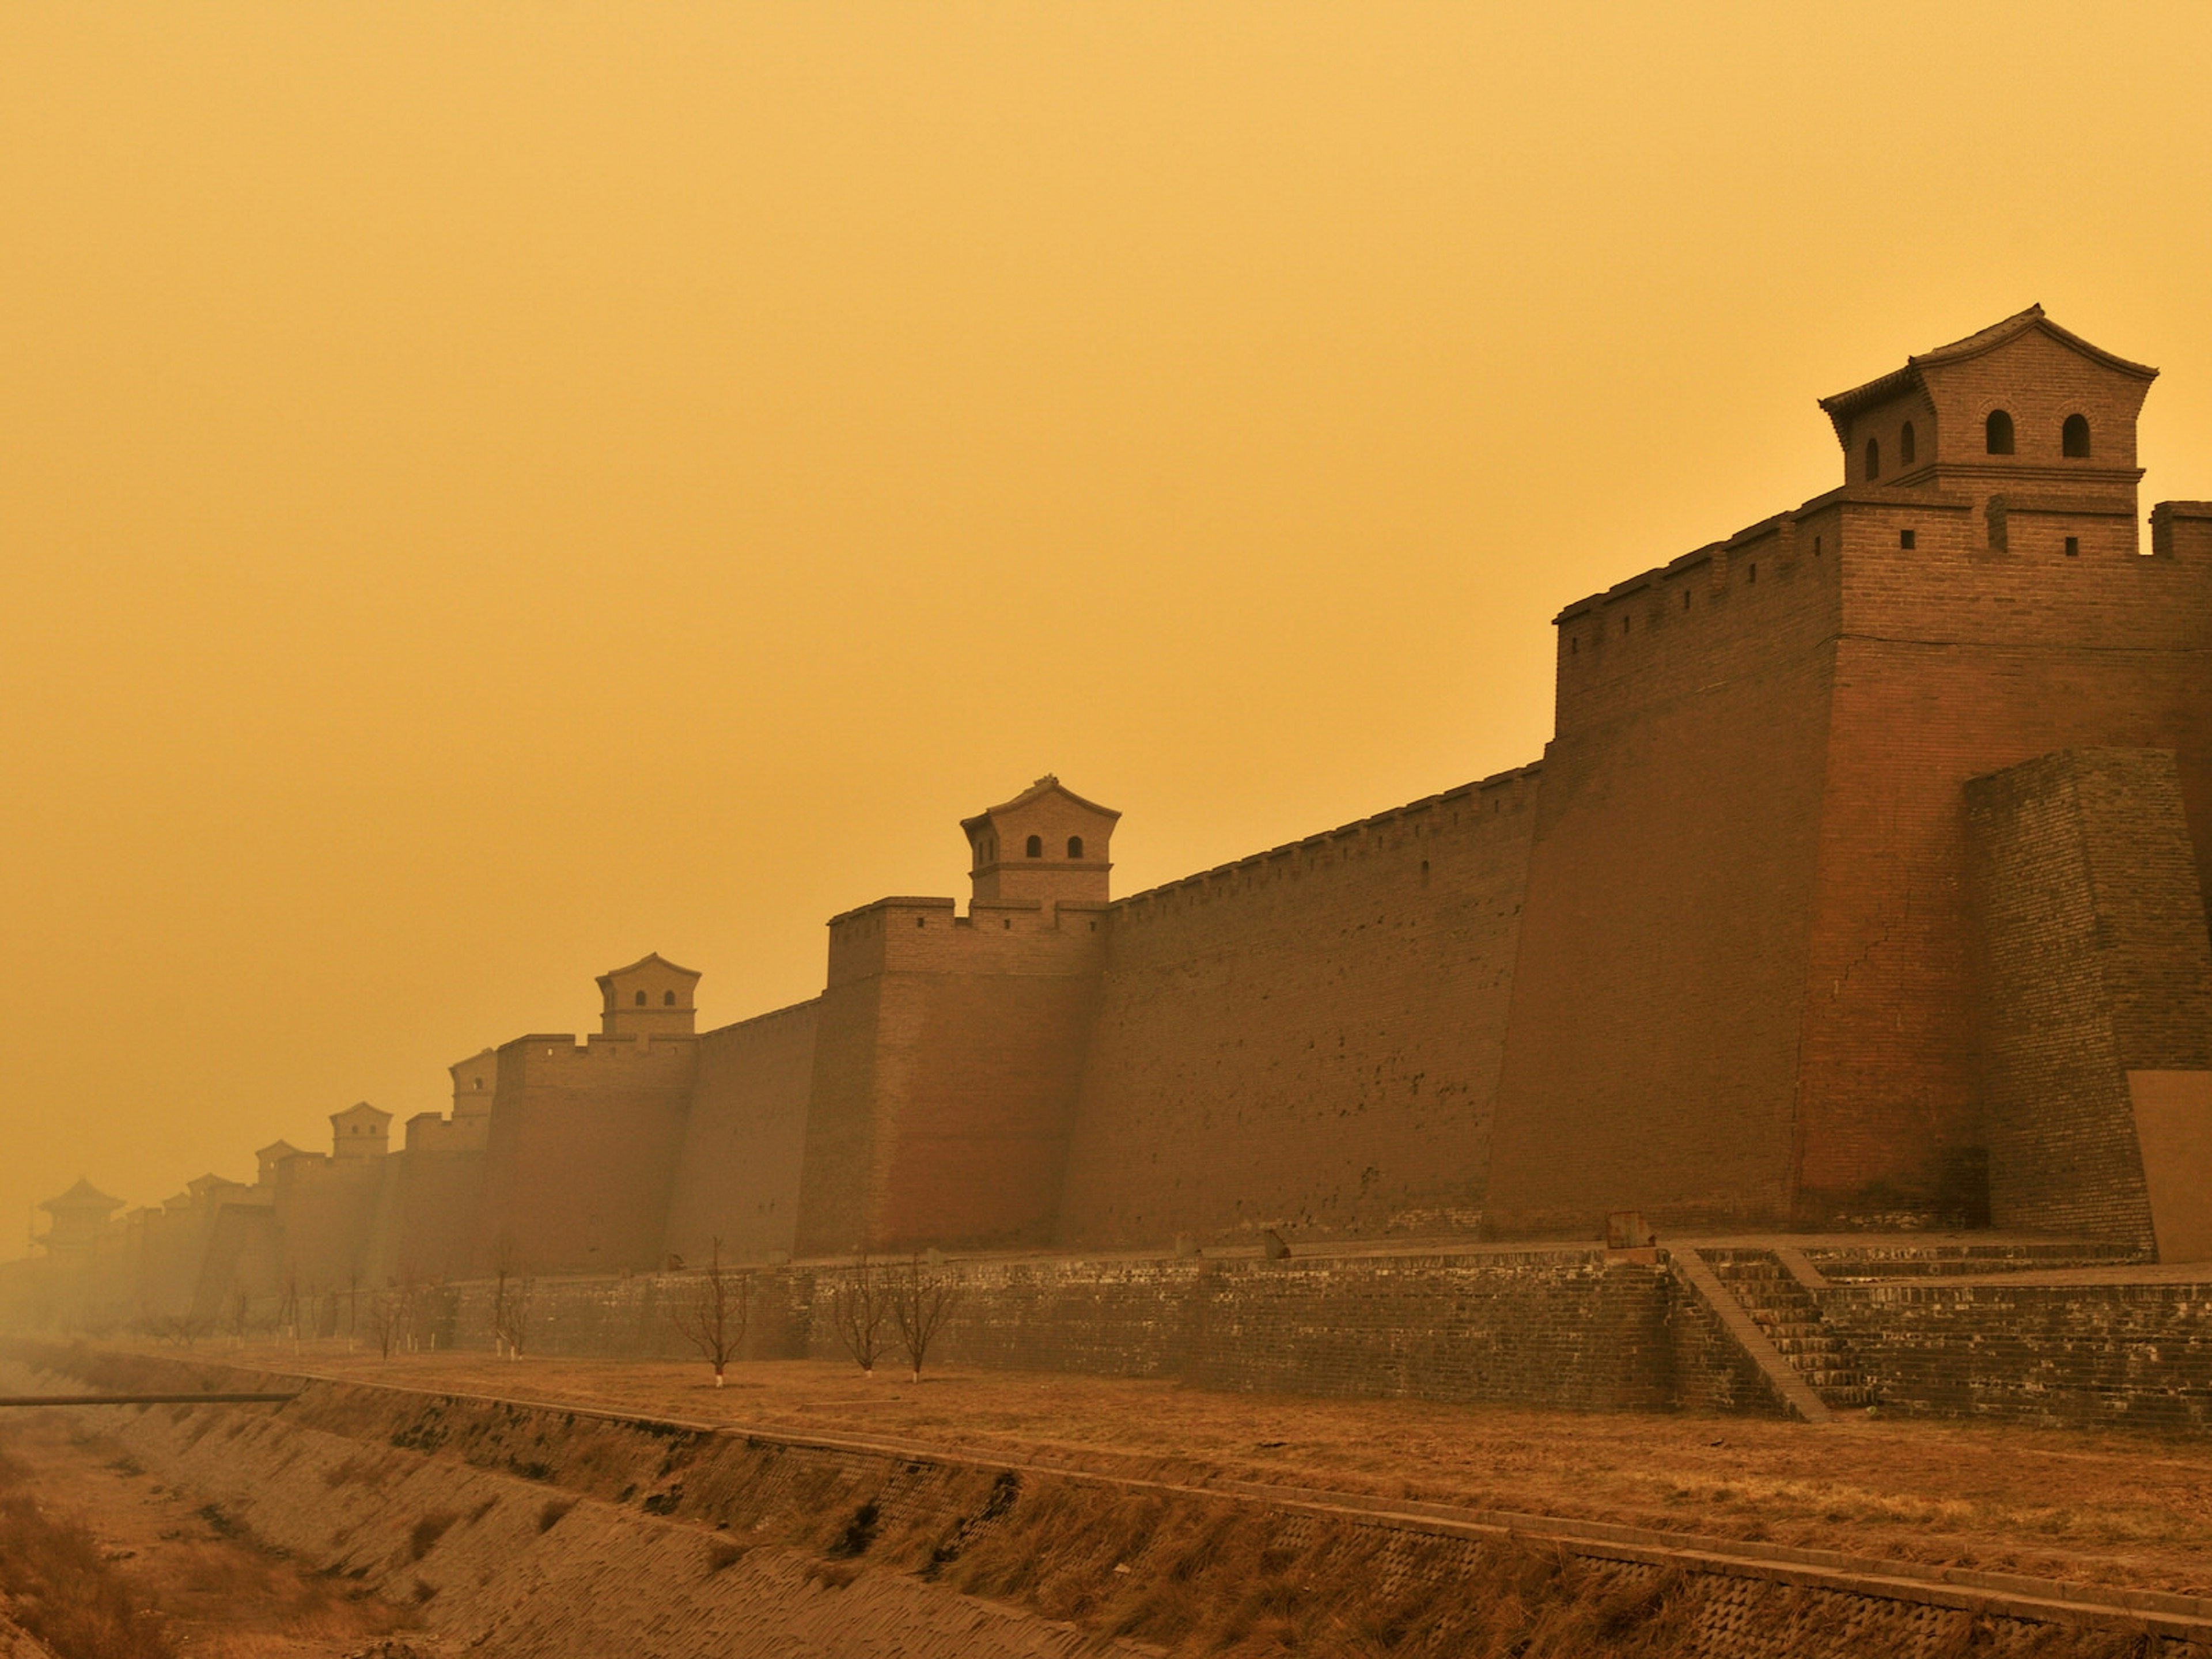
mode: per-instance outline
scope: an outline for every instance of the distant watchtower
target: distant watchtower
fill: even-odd
[[[597,977],[603,996],[602,1036],[691,1036],[695,1031],[694,995],[700,973],[678,966],[653,953],[634,963]]]
[[[333,1158],[342,1159],[381,1157],[388,1151],[388,1132],[392,1115],[364,1102],[330,1115],[333,1136]]]
[[[51,1216],[50,1230],[38,1240],[52,1256],[83,1253],[94,1247],[106,1232],[112,1212],[124,1202],[103,1194],[82,1178],[66,1192],[38,1205]]]
[[[1014,798],[961,823],[970,842],[973,900],[981,902],[1042,902],[1104,904],[1109,899],[1109,842],[1120,813],[1077,796],[1048,774]]]

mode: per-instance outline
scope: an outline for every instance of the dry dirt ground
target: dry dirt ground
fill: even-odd
[[[219,1514],[147,1475],[112,1444],[84,1435],[59,1413],[18,1412],[0,1425],[0,1593],[11,1593],[9,1612],[63,1659],[324,1659],[381,1650],[402,1619],[384,1601],[354,1596],[235,1535]],[[413,1645],[402,1638],[387,1650],[398,1653]]]
[[[200,1344],[190,1358],[416,1388],[585,1406],[769,1431],[882,1439],[1017,1462],[1200,1485],[1222,1478],[1589,1519],[2088,1582],[2212,1594],[2212,1441],[1891,1419],[1816,1427],[1758,1419],[1586,1414],[1387,1401],[1340,1401],[1210,1392],[1158,1381],[934,1367],[920,1385],[885,1366],[869,1379],[848,1363],[763,1362],[733,1365],[720,1391],[702,1365],[434,1353],[381,1359],[331,1345],[233,1346]]]

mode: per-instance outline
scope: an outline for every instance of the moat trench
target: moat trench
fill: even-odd
[[[21,1347],[0,1372],[0,1394],[299,1387],[289,1404],[70,1407],[12,1413],[0,1437],[46,1419],[46,1450],[158,1486],[233,1548],[258,1552],[266,1571],[237,1577],[241,1594],[276,1601],[319,1585],[355,1612],[351,1620],[230,1650],[271,1655],[1024,1655],[1231,1653],[1711,1656],[1916,1654],[2212,1656],[2212,1611],[2185,1597],[2135,1596],[2133,1607],[2027,1581],[1915,1583],[1819,1553],[1775,1551],[1765,1560],[1646,1540],[1486,1525],[1471,1515],[1401,1513],[1324,1493],[1198,1491],[1160,1482],[1075,1475],[860,1442],[769,1437],[536,1404],[234,1370],[213,1363]],[[113,1523],[96,1500],[83,1518],[96,1536]]]

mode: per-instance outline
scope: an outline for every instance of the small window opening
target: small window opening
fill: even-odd
[[[2064,553],[2067,557],[2078,557],[2080,553],[2080,539],[2078,536],[2069,536],[2064,538]]]
[[[1683,608],[1686,611],[1691,608],[1692,594],[1690,591],[1686,589],[1682,594]]]
[[[667,1006],[674,1006],[677,1002],[676,994],[672,990],[664,993],[663,1004]]]
[[[1989,415],[1985,422],[1986,453],[1995,455],[2010,455],[2015,453],[2014,421],[2007,411],[1998,409]]]
[[[1758,568],[1755,562],[1747,566],[1747,585],[1755,584],[1757,578]]]
[[[474,1090],[480,1092],[484,1086],[483,1078],[478,1077],[474,1079]]]
[[[1027,840],[1025,851],[1027,858],[1036,859],[1042,857],[1042,841],[1040,836],[1030,836]]]
[[[1881,470],[1880,453],[1878,441],[1870,437],[1867,441],[1864,452],[1864,477],[1872,482],[1880,477]]]
[[[1916,434],[1913,422],[1907,421],[1902,424],[1899,434],[1899,458],[1901,465],[1911,465],[1916,461]]]
[[[1066,847],[1066,855],[1071,860],[1081,860],[1084,856],[1084,844],[1082,837],[1076,836],[1068,837]]]
[[[1006,930],[1011,930],[1011,918],[1002,918],[1002,929]]]
[[[641,990],[635,994],[635,1004],[638,1006],[646,1006],[647,1000],[647,993]]]
[[[1823,550],[1823,542],[1822,538],[1816,536],[1814,542],[1814,551],[1816,557],[1821,556]]]
[[[1430,861],[1423,860],[1419,866],[1419,878],[1420,885],[1425,888],[1429,884],[1430,876]]]
[[[1631,628],[1631,620],[1629,617],[1624,616],[1622,619],[1622,631],[1624,635],[1629,634]]]
[[[1570,642],[1571,655],[1578,653],[1579,645],[1578,636],[1570,636]]]
[[[1917,533],[1912,529],[1905,529],[1899,532],[1899,544],[1901,549],[1906,550],[1915,550]]]
[[[2086,459],[2091,455],[2090,428],[2086,417],[2077,412],[2068,416],[2062,426],[2062,453],[2066,458]]]
[[[926,917],[917,915],[915,919],[916,925],[918,928],[926,927]]]

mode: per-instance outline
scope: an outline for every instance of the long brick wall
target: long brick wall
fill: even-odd
[[[1111,910],[1101,1007],[1083,1076],[1057,1232],[1064,1245],[1164,1247],[1184,1231],[1204,1242],[1273,1228],[1319,1237],[1472,1231],[1479,1221],[1504,1017],[1518,942],[1535,775],[1505,774],[1117,903]]]
[[[1883,1411],[1919,1415],[1974,1417],[2057,1427],[2130,1427],[2195,1433],[2212,1431],[2212,1275],[2205,1282],[2131,1285],[1954,1283],[1942,1280],[1838,1287],[1820,1297],[1823,1322],[1844,1334]]]
[[[1472,1247],[1420,1255],[1264,1257],[1062,1257],[966,1261],[949,1269],[963,1296],[932,1352],[943,1361],[1000,1367],[1173,1377],[1217,1389],[1619,1410],[1718,1409],[1777,1415],[1782,1407],[1758,1388],[1757,1373],[1663,1267],[1609,1263],[1602,1249],[1498,1250]],[[643,1276],[539,1280],[529,1287],[528,1346],[539,1352],[607,1358],[685,1358],[671,1316],[693,1280]],[[748,1358],[844,1358],[832,1312],[836,1287],[850,1266],[805,1264],[758,1271],[750,1279]],[[490,1347],[494,1286],[474,1282],[423,1293],[419,1339],[442,1346]],[[899,1364],[893,1329],[885,1324],[882,1364]]]
[[[1774,1224],[1790,1213],[1796,1085],[1839,591],[1835,508],[1760,526],[1571,608],[1559,619],[1559,734],[1547,750],[1530,862],[1529,893],[1508,1025],[1490,1182],[1490,1227],[1504,1236],[1598,1236],[1608,1211],[1635,1208],[1672,1227]]]
[[[705,1261],[718,1237],[727,1258],[756,1261],[793,1250],[799,1204],[799,1178],[820,1008],[817,999],[701,1035],[697,1070],[662,1249],[695,1264]]]
[[[973,904],[963,917],[951,899],[890,899],[832,920],[828,981],[819,1018],[800,1178],[799,1252],[809,1255],[931,1244],[979,1247],[1040,1244],[1049,1240],[1065,1166],[1072,1109],[1097,998],[1102,905],[1031,901]]]

